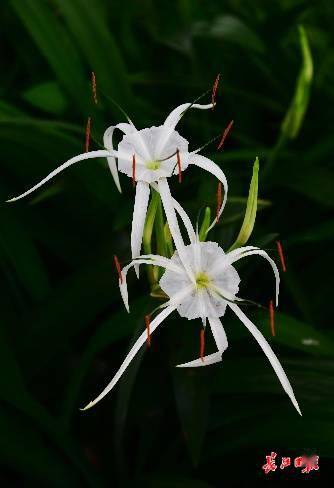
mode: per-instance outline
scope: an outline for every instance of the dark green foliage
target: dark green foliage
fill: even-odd
[[[334,149],[332,106],[334,101],[334,8],[332,0],[214,0],[142,1],[98,0],[11,0],[1,3],[2,18],[0,116],[1,171],[0,196],[2,202],[31,186],[66,159],[84,150],[86,117],[92,116],[92,148],[100,148],[104,129],[125,119],[110,98],[119,103],[139,127],[159,124],[174,106],[192,100],[212,86],[217,73],[222,73],[217,108],[209,113],[189,111],[179,128],[196,148],[221,132],[232,118],[235,126],[221,153],[211,144],[204,152],[222,166],[230,183],[230,199],[220,224],[209,236],[229,248],[237,237],[244,217],[252,165],[257,155],[260,159],[258,212],[254,231],[248,243],[271,249],[272,256],[278,260],[275,239],[280,238],[286,251],[287,273],[282,274],[280,312],[276,319],[276,338],[271,338],[267,314],[250,307],[247,311],[274,347],[293,385],[304,416],[299,419],[266,359],[244,327],[228,312],[223,320],[230,343],[221,365],[193,371],[175,370],[174,365],[194,358],[198,354],[200,324],[174,317],[153,337],[151,350],[141,352],[113,392],[93,410],[83,413],[78,410],[102,390],[117,369],[130,344],[144,327],[143,317],[157,305],[157,299],[149,298],[149,286],[144,271],[139,284],[131,277],[129,290],[131,314],[127,314],[120,299],[112,255],[117,254],[122,263],[130,258],[129,239],[133,197],[131,179],[121,175],[123,194],[118,194],[104,160],[81,161],[30,198],[17,203],[0,205],[1,330],[0,335],[0,480],[2,486],[99,487],[120,486],[166,488],[246,486],[264,479],[261,466],[272,449],[283,455],[301,455],[307,449],[320,455],[321,480],[334,453],[333,403],[334,343],[332,310],[334,173],[332,161]],[[184,172],[182,186],[173,180],[171,188],[195,221],[201,208],[200,224],[207,205],[215,216],[216,181],[194,168]],[[241,296],[267,305],[273,294],[273,281],[268,265],[252,258],[239,266],[243,278]],[[306,87],[299,28],[302,24],[313,58],[313,81]],[[92,70],[96,73],[98,105],[93,102],[90,83]],[[290,481],[292,473],[271,473],[272,479]],[[208,337],[206,349],[214,347]],[[303,339],[317,341],[310,346]]]

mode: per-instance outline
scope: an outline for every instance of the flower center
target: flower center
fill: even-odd
[[[152,170],[158,170],[160,167],[160,161],[154,160],[146,162],[146,168]]]
[[[199,272],[196,276],[196,282],[197,288],[201,289],[206,288],[209,286],[210,280],[208,276],[203,272]]]

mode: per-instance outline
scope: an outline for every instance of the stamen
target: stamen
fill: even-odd
[[[85,140],[85,152],[89,152],[90,141],[91,125],[91,117],[88,117],[87,124],[86,123]]]
[[[151,345],[150,325],[150,315],[145,315],[145,322],[147,333],[147,346],[150,347]]]
[[[276,241],[277,248],[280,259],[283,272],[286,272],[286,267],[284,254],[282,245],[280,241]]]
[[[275,336],[275,324],[274,307],[273,300],[270,300],[269,307],[270,322],[271,332],[272,336]]]
[[[218,150],[222,149],[222,148],[227,137],[233,125],[234,121],[232,120],[231,120],[227,127],[226,127],[224,131],[221,139],[219,144],[217,148]]]
[[[97,96],[96,81],[96,77],[94,72],[92,72],[92,87],[93,99],[96,105],[98,103]]]
[[[119,279],[121,284],[123,284],[123,278],[121,270],[121,267],[118,259],[116,255],[114,255],[114,260],[116,269],[118,273]]]
[[[133,187],[135,187],[136,183],[136,158],[135,154],[133,154],[132,159],[132,179]]]
[[[176,154],[177,158],[178,174],[178,179],[179,183],[182,183],[182,175],[181,160],[180,156],[179,149],[177,149]]]
[[[222,204],[222,184],[219,180],[217,188],[217,203],[216,218],[218,224],[220,216],[219,214]]]
[[[213,106],[212,109],[213,109],[216,103],[215,101],[220,78],[220,72],[217,76],[213,85],[212,92],[211,102]]]
[[[200,332],[200,358],[203,363],[204,361],[205,343],[205,330],[202,328]]]

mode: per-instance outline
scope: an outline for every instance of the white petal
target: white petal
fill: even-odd
[[[100,150],[96,150],[98,151],[93,151],[81,154],[73,157],[54,170],[46,177],[37,184],[24,193],[18,196],[11,199],[7,200],[7,202],[12,202],[20,199],[34,192],[34,191],[42,186],[54,177],[70,166],[80,161],[93,158],[105,157],[117,155],[118,153],[114,151]]]
[[[221,352],[217,352],[204,357],[203,356],[203,361],[200,359],[193,360],[186,363],[183,363],[176,366],[176,367],[180,368],[195,367],[203,367],[211,365],[220,362],[222,359],[222,354]]]
[[[227,337],[222,323],[220,319],[218,318],[213,317],[209,317],[209,322],[218,350],[222,353],[227,349],[228,345]]]
[[[168,116],[165,121],[163,125],[164,129],[160,136],[159,140],[156,147],[159,154],[164,148],[169,138],[175,129],[176,126],[181,118],[183,114],[189,107],[199,109],[204,109],[204,110],[212,108],[214,106],[211,104],[205,104],[207,105],[197,104],[185,103],[175,108]]]
[[[136,191],[134,207],[133,214],[131,234],[131,245],[132,259],[137,258],[140,254],[142,242],[144,228],[147,211],[148,204],[150,192],[150,188],[148,183],[140,181],[138,181],[136,185]],[[139,276],[139,265],[135,265],[135,270],[138,278]]]
[[[285,391],[288,395],[299,414],[302,415],[291,385],[277,357],[264,337],[257,327],[253,324],[237,305],[229,303],[230,307],[238,317],[244,324],[254,337],[260,346],[270,362],[275,372]]]
[[[175,128],[177,124],[181,118],[183,113],[190,107],[192,108],[205,110],[213,108],[213,104],[199,104],[185,103],[177,107],[169,114],[164,123],[165,126],[169,126]]]
[[[178,365],[176,367],[201,367],[210,365],[222,361],[222,356],[223,352],[227,349],[228,343],[225,331],[221,322],[219,318],[213,318],[209,317],[208,319],[218,350],[218,352],[209,355],[204,357],[202,361],[202,358]]]
[[[119,278],[119,286],[122,298],[127,311],[129,312],[128,296],[127,281],[126,282],[127,277],[127,273],[131,267],[141,264],[146,264],[153,265],[165,268],[177,273],[182,273],[184,272],[167,258],[151,255],[147,255],[153,257],[149,258],[144,258],[141,256],[135,260],[131,262],[121,270],[122,282]]]
[[[114,132],[117,129],[121,130],[125,134],[130,133],[134,130],[136,130],[133,125],[125,123],[120,123],[116,125],[108,127],[105,132],[103,137],[104,147],[109,150],[113,150],[114,149],[112,140]],[[121,189],[119,178],[116,162],[115,158],[111,156],[107,158],[108,164],[115,183],[120,193]]]
[[[190,164],[193,164],[209,172],[218,178],[219,181],[223,184],[224,190],[223,202],[219,211],[219,218],[223,211],[227,201],[228,185],[225,175],[219,166],[209,159],[203,156],[195,154],[190,157]],[[211,230],[217,221],[216,217],[209,227],[207,231]]]
[[[241,259],[242,258],[253,255],[258,255],[264,257],[270,264],[273,270],[275,276],[276,288],[276,306],[278,306],[279,288],[280,281],[279,272],[277,267],[275,263],[264,250],[256,249],[254,250],[248,251],[238,255],[231,256],[234,251],[226,255],[227,261],[227,265],[229,265]]]
[[[137,340],[130,350],[118,371],[112,380],[108,385],[96,399],[92,401],[85,407],[80,410],[86,410],[92,407],[96,404],[105,396],[109,393],[119,380],[141,347],[147,340],[147,332],[145,329],[142,333]],[[152,334],[159,325],[164,321],[166,317],[172,313],[175,307],[170,306],[161,312],[150,324],[150,333]]]
[[[177,220],[173,203],[167,180],[166,178],[161,178],[158,183],[159,191],[172,237],[182,263],[187,273],[190,280],[195,284],[195,278],[193,273],[188,263],[184,249],[184,244]]]
[[[192,243],[196,241],[196,235],[190,219],[188,215],[181,205],[173,198],[172,199],[173,205],[176,211],[179,215],[184,225],[186,230],[189,237],[190,243]],[[157,184],[152,182],[151,186],[158,192],[159,192],[159,188]]]

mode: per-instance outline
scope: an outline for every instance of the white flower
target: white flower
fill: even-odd
[[[171,232],[175,231],[175,235],[179,235],[178,223],[174,212],[182,213],[182,207],[171,197],[167,178],[181,171],[185,171],[189,165],[195,165],[211,173],[219,179],[224,186],[224,197],[219,215],[223,212],[227,197],[228,185],[223,171],[212,161],[207,158],[197,154],[199,150],[188,152],[188,142],[174,129],[183,115],[189,108],[206,109],[213,108],[212,104],[205,105],[185,103],[173,110],[161,126],[137,130],[132,121],[109,127],[104,134],[104,145],[107,150],[100,150],[84,153],[72,158],[53,171],[45,178],[26,192],[7,201],[12,202],[22,198],[32,193],[65,169],[80,161],[93,158],[107,157],[109,167],[117,187],[121,191],[118,172],[124,173],[136,181],[136,191],[133,215],[131,237],[131,250],[133,259],[140,255],[144,227],[148,205],[151,186],[160,192],[163,205]],[[118,150],[114,150],[112,140],[115,129],[122,131],[124,135],[118,146]],[[175,245],[181,256],[182,250],[180,239],[175,239]],[[216,223],[215,219],[210,228]],[[136,272],[139,266],[135,266]],[[118,170],[116,159],[118,159]]]
[[[269,360],[283,387],[297,410],[301,414],[300,410],[289,381],[277,357],[260,331],[247,317],[239,306],[244,301],[237,297],[240,281],[240,277],[233,265],[237,261],[248,256],[258,255],[266,259],[272,267],[275,276],[276,286],[276,305],[278,304],[279,284],[279,273],[276,265],[266,252],[256,247],[250,246],[242,247],[227,253],[214,242],[199,242],[194,230],[190,231],[191,224],[187,216],[183,216],[186,223],[191,240],[191,245],[183,246],[182,257],[177,250],[171,259],[155,255],[144,255],[133,261],[127,266],[123,268],[119,285],[124,304],[129,312],[126,278],[127,273],[130,268],[138,264],[152,264],[165,268],[165,272],[161,278],[159,283],[162,290],[168,295],[169,299],[163,306],[164,310],[151,322],[150,334],[162,323],[167,316],[175,310],[183,317],[190,320],[200,318],[204,324],[208,321],[218,350],[214,353],[199,359],[178,365],[178,367],[201,367],[222,361],[222,354],[228,346],[226,335],[220,317],[224,316],[227,306],[233,311],[255,338]],[[144,331],[133,346],[114,378],[99,396],[87,405],[86,409],[91,407],[103,398],[116,384],[141,346],[145,343],[148,334]]]

